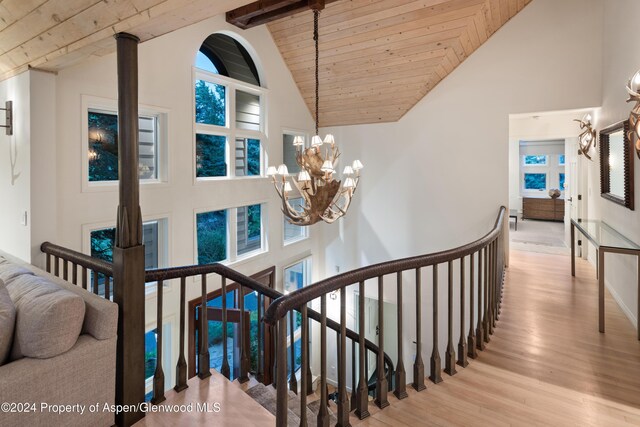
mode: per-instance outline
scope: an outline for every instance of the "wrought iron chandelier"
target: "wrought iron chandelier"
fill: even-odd
[[[296,161],[300,168],[297,178],[289,175],[287,166],[283,163],[277,168],[271,165],[267,170],[267,176],[271,176],[276,190],[282,201],[282,210],[288,221],[292,224],[302,226],[311,225],[322,220],[328,223],[332,223],[346,214],[359,181],[362,164],[359,160],[355,160],[352,164],[344,167],[343,172],[344,183],[336,178],[336,170],[340,154],[332,134],[327,134],[323,141],[318,134],[319,120],[319,69],[318,28],[319,10],[314,8],[314,31],[313,36],[315,43],[315,134],[311,141],[311,147],[305,148],[304,138],[300,136],[294,137],[293,144],[296,148]],[[289,201],[302,197],[301,211],[293,207]],[[293,193],[293,185],[297,190],[300,196]]]

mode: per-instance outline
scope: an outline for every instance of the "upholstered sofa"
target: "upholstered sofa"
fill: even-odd
[[[113,406],[115,398],[116,335],[117,331],[117,305],[8,255],[0,251],[0,405],[0,426],[110,426],[114,424],[114,414],[104,410],[105,404]]]

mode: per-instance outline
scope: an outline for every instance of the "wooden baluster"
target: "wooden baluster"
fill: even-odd
[[[295,311],[293,310],[289,312],[290,326],[289,330],[290,332],[290,358],[291,364],[289,384],[289,389],[297,394],[298,392],[297,379],[295,373],[295,357],[294,334],[294,321]]]
[[[383,276],[379,276],[378,279],[378,350],[376,370],[377,370],[376,393],[376,397],[375,402],[378,407],[383,408],[390,406],[387,397],[388,383],[385,375],[384,352],[384,312],[383,289]]]
[[[57,277],[59,277],[60,272],[59,271],[59,257],[55,256],[54,257],[54,275]]]
[[[317,425],[320,427],[328,427],[330,421],[327,407],[328,403],[327,398],[327,333],[326,302],[326,294],[321,296],[321,314],[320,337],[320,365],[321,377],[319,385],[321,389],[320,398],[320,404],[317,417]]]
[[[88,279],[88,275],[87,268],[83,266],[82,269],[82,288],[86,290],[87,288]]]
[[[63,259],[63,280],[67,281],[68,279],[68,261],[65,259]]]
[[[186,283],[186,277],[180,277],[180,305],[179,336],[179,358],[176,365],[176,384],[174,388],[175,392],[180,392],[187,388],[187,365],[185,357],[185,351],[184,347],[185,337],[185,327]]]
[[[276,374],[274,377],[274,382],[276,385],[276,427],[287,427],[288,405],[287,374],[287,318],[285,316],[278,320],[277,326],[276,353]]]
[[[337,427],[346,427],[350,426],[349,417],[349,403],[347,395],[346,382],[346,325],[347,321],[346,312],[346,286],[340,289],[340,323],[339,344],[338,379],[338,391],[337,414]]]
[[[365,297],[365,284],[363,280],[359,284],[359,311],[358,316],[359,322],[359,326],[358,330],[359,334],[359,375],[357,395],[357,401],[355,415],[361,420],[368,417],[370,414],[368,410],[368,380],[366,377],[369,371],[365,372],[366,355],[365,352]]]
[[[94,270],[92,273],[93,277],[93,293],[97,295],[99,295],[99,273]]]
[[[247,326],[245,319],[245,296],[243,287],[239,285],[239,294],[238,298],[239,300],[240,322],[240,331],[241,341],[240,345],[241,349],[240,354],[240,374],[238,380],[239,383],[244,383],[249,381],[249,376],[250,364],[246,342],[251,337],[248,337],[246,332]]]
[[[476,342],[476,337],[474,332],[475,320],[474,314],[475,306],[474,274],[474,255],[473,252],[470,256],[470,273],[469,277],[470,281],[469,298],[469,322],[468,345],[467,347],[468,351],[468,357],[474,359],[477,357]]]
[[[300,398],[300,427],[307,427],[307,390],[310,386],[306,373],[309,368],[308,345],[308,319],[307,306],[305,303],[301,308],[302,319],[301,324],[301,393],[299,394]]]
[[[406,376],[403,359],[403,308],[402,272],[397,272],[397,329],[398,361],[396,366],[394,395],[399,399],[405,399],[408,395],[406,391]]]
[[[498,300],[499,278],[499,263],[498,242],[497,237],[494,242],[493,249],[494,253],[493,272],[493,290],[492,297],[493,295],[492,316],[491,320],[493,330],[496,326],[496,324],[498,309]]]
[[[424,371],[424,365],[422,357],[422,334],[421,330],[422,324],[421,277],[421,269],[416,267],[416,284],[415,291],[416,313],[416,355],[413,367],[413,386],[415,390],[420,391],[426,389],[424,378],[425,378]]]
[[[446,357],[445,364],[445,371],[448,375],[452,376],[456,374],[455,363],[456,365],[455,354],[455,350],[453,340],[453,306],[454,308],[453,299],[453,261],[448,261],[448,301],[447,305],[448,309],[447,313],[448,319],[448,341],[445,356]]]
[[[104,290],[105,299],[110,299],[110,277],[106,275],[104,277],[105,281],[104,279],[105,292]]]
[[[278,361],[276,356],[276,360],[274,360],[272,368],[272,386],[277,389],[278,373]],[[279,328],[277,324],[271,327],[273,330],[272,335],[272,348],[278,351],[278,337],[279,337],[277,328]],[[286,318],[285,323],[286,326]],[[285,335],[286,337],[286,330]],[[285,376],[286,378],[286,373]]]
[[[351,404],[350,410],[352,411],[356,409],[356,397],[357,393],[356,382],[356,342],[353,340],[351,340],[352,347],[351,354],[351,399],[350,406]]]
[[[490,242],[487,247],[488,255],[488,279],[487,316],[486,320],[487,322],[487,326],[486,330],[488,331],[487,335],[489,336],[493,334],[493,326],[492,322],[493,312],[493,299],[494,277],[494,263],[495,261],[493,247],[493,242]]]
[[[46,253],[46,271],[49,273],[51,273],[51,255],[50,253]]]
[[[481,248],[478,252],[478,263],[477,286],[477,294],[478,298],[477,305],[477,312],[478,317],[476,333],[476,348],[480,350],[484,350],[485,348],[483,320],[482,322],[483,312],[482,308],[483,306],[483,285],[482,278],[483,256],[483,251]]]
[[[484,338],[484,342],[487,343],[490,341],[489,324],[489,288],[490,284],[489,273],[489,253],[488,246],[484,246],[484,286],[483,309],[483,320]]]
[[[264,383],[264,365],[263,342],[263,338],[264,336],[263,331],[264,325],[262,321],[262,312],[264,301],[264,295],[257,293],[257,320],[258,324],[257,331],[257,377],[258,382]]]
[[[457,365],[464,367],[468,366],[467,355],[467,346],[465,334],[465,259],[463,256],[460,260],[460,333],[458,347],[458,356]]]
[[[153,396],[151,400],[152,405],[159,404],[165,400],[164,392],[165,380],[162,365],[163,335],[163,281],[159,280],[157,283],[157,325],[156,332],[157,336],[156,355],[156,366],[153,379]],[[106,281],[108,282],[108,277]]]
[[[72,283],[75,285],[77,285],[78,279],[78,266],[76,263],[72,263]]]
[[[222,295],[222,333],[223,355],[222,364],[220,373],[228,379],[230,379],[230,367],[228,361],[227,329],[227,300],[226,279],[223,275],[221,289]]]
[[[310,364],[307,367],[306,371],[307,381],[307,389],[306,394],[309,395],[314,393],[313,388],[312,374]],[[307,324],[307,330],[308,331],[311,326],[308,321]],[[307,338],[309,341],[310,337],[309,339],[310,334],[307,332]]]
[[[429,377],[431,381],[437,384],[443,381],[441,375],[441,360],[438,347],[438,273],[438,264],[433,265],[433,348],[430,363],[431,372]]]
[[[200,318],[201,322],[200,331],[200,350],[198,358],[198,375],[201,380],[210,376],[211,376],[210,367],[210,357],[208,343],[208,324],[207,315],[208,317],[207,308],[206,274],[202,274],[201,279],[201,303]]]

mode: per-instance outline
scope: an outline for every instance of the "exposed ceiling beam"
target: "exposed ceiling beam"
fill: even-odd
[[[226,21],[243,29],[246,29],[264,24],[310,9],[323,9],[325,4],[333,3],[338,0],[260,0],[241,7],[237,8],[226,13]]]

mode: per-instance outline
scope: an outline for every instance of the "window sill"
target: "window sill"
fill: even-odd
[[[119,185],[119,181],[97,181],[93,182],[84,182],[82,191],[83,193],[102,192],[117,192]],[[169,187],[170,184],[169,181],[155,180],[141,180],[140,185],[141,189],[148,188],[160,188]]]
[[[297,238],[286,240],[283,239],[283,247],[287,247],[295,244],[298,243],[305,241],[309,239],[309,238],[308,234],[307,236]]]

